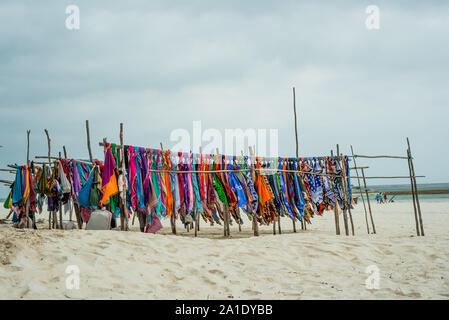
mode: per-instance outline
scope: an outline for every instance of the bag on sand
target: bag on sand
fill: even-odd
[[[106,210],[97,210],[92,212],[89,220],[86,226],[86,230],[110,230],[111,225],[112,213]]]

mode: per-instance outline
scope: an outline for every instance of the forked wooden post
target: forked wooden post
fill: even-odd
[[[349,189],[347,179],[348,176],[350,176],[346,169],[346,159],[344,155],[342,154],[341,153],[342,165],[343,163],[344,180],[345,196],[347,205],[348,213],[350,221],[351,226],[351,230],[353,237],[355,234],[354,225],[352,217],[351,208],[351,199],[349,193]]]
[[[71,197],[69,199],[70,212],[69,215],[69,221],[72,221],[73,211],[73,201]],[[64,159],[68,159],[66,148],[67,147],[63,146],[64,158]]]
[[[334,209],[335,225],[336,229],[336,235],[340,235],[341,231],[340,233],[339,217],[338,208],[338,203],[334,193],[334,200],[335,204]],[[331,157],[333,157],[333,150],[331,150]]]
[[[253,184],[254,186],[256,182],[255,177],[255,154],[253,149],[250,145],[249,147],[250,159],[250,173]],[[252,227],[254,232],[254,236],[259,236],[259,230],[256,215],[258,213],[254,212],[251,202],[250,205],[252,213]]]
[[[345,234],[348,236],[349,235],[348,220],[346,210],[343,210],[343,218],[345,230]],[[342,167],[339,149],[339,145],[338,143],[336,147],[337,155],[337,160],[340,166],[342,173],[343,171],[343,167]],[[344,178],[340,178],[342,179],[342,184],[343,190],[345,193],[344,182]]]
[[[171,213],[172,211],[172,213],[170,217],[170,221],[172,233],[176,235],[176,231],[175,216],[175,202],[173,199],[172,208]],[[163,153],[163,146],[162,141],[160,144],[162,153]]]
[[[60,201],[59,206],[59,227],[62,231],[63,227],[63,220],[62,205],[62,201]],[[61,152],[59,152],[59,159],[61,159]],[[58,165],[58,169],[59,171],[59,167]]]
[[[29,218],[30,200],[30,195],[28,195],[25,209],[26,223],[26,227],[29,228]],[[28,170],[30,170],[29,165],[30,167],[29,152],[30,145],[29,141],[30,133],[32,131],[28,130],[27,131],[27,162]],[[33,215],[33,220],[34,222],[35,215]]]
[[[230,235],[230,217],[229,208],[225,203],[224,205],[224,235],[225,237],[229,237]],[[219,150],[220,149],[216,148],[217,156],[220,156],[220,155]],[[222,161],[222,160],[221,156],[220,159],[220,166]],[[219,167],[222,168],[222,166]]]
[[[125,158],[126,154],[125,156],[124,137],[123,139],[124,133],[124,128],[123,123],[120,123],[120,154],[121,152],[120,174],[122,175],[123,181],[125,184],[127,177],[126,178]],[[120,203],[121,221],[121,223],[123,218],[124,222],[124,227],[121,229],[127,231],[129,230],[128,220],[128,216],[126,208],[126,190],[121,190],[120,193],[119,197]]]
[[[298,159],[299,155],[298,133],[297,127],[297,123],[296,104],[296,100],[295,87],[293,87],[293,99],[294,113],[295,129],[296,147],[296,159]],[[295,222],[296,217],[296,215],[294,219],[292,219],[293,225],[293,232],[296,233],[296,220]]]
[[[419,230],[418,235],[423,236],[425,235],[424,232],[421,212],[418,193],[416,181],[416,178],[414,170],[413,161],[409,140],[407,136],[407,141],[408,149],[407,151],[409,168],[410,176],[412,187],[412,195],[414,191],[414,193],[415,218],[417,225],[417,232],[418,230],[418,222],[419,224]],[[417,214],[416,216],[416,212],[417,210]],[[416,206],[415,204],[416,201]]]
[[[51,140],[49,136],[48,130],[46,129],[44,129],[45,135],[46,133],[48,148],[48,164],[51,170]],[[52,211],[49,211],[49,229],[52,229],[52,225],[53,225],[52,221],[52,217],[53,215]]]
[[[370,232],[368,220],[366,207],[361,186],[360,179],[358,172],[356,161],[354,154],[352,145],[350,146],[355,168],[357,178],[360,194],[362,201],[364,209],[367,232],[369,235],[370,233]]]

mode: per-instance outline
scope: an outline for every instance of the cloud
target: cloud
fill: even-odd
[[[297,87],[300,151],[303,155],[327,155],[339,142],[342,152],[349,153],[349,145],[353,144],[357,153],[405,154],[405,136],[411,138],[417,173],[427,175],[426,182],[446,182],[449,176],[439,170],[449,154],[445,146],[449,130],[446,122],[449,115],[447,46],[449,6],[443,1],[420,3],[377,1],[381,12],[381,29],[369,32],[365,27],[365,5],[355,0],[344,5],[333,2],[310,3],[258,1],[257,5],[239,1],[138,1],[128,6],[121,2],[91,1],[25,2],[3,1],[0,5],[0,87],[1,167],[13,162],[24,163],[26,130],[31,129],[32,155],[46,154],[45,127],[50,130],[55,155],[66,145],[70,156],[87,158],[84,120],[90,119],[94,154],[101,158],[102,152],[97,143],[104,137],[117,142],[119,123],[125,122],[125,143],[156,147],[162,142],[169,147],[169,133],[176,128],[191,129],[193,120],[202,120],[203,128],[279,128],[279,152],[289,157],[295,153],[294,129],[292,109],[292,86]],[[407,174],[407,165],[401,162],[365,161],[370,167],[370,175]],[[80,6],[81,30],[71,32],[65,28],[65,6],[74,3]],[[431,156],[433,165],[427,166]]]

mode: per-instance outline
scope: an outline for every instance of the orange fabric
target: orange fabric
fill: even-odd
[[[263,178],[261,174],[258,174],[257,177],[257,191],[262,201],[262,205],[264,205],[269,201],[274,199],[274,197],[273,195],[267,187],[263,180]],[[259,169],[261,167],[259,162],[258,164],[257,162],[257,166],[255,166]]]
[[[114,171],[113,174],[110,179],[108,183],[103,187],[103,196],[100,202],[100,204],[102,204],[112,196],[118,193],[117,179]]]
[[[170,186],[170,181],[169,174],[168,172],[164,172],[165,177],[166,189],[166,211],[168,216],[170,217],[172,213],[173,201],[173,197]],[[169,170],[171,169],[171,165],[169,157],[169,152],[168,149],[165,153],[165,159],[166,169]]]
[[[108,183],[104,185],[102,189],[103,193],[102,199],[100,201],[100,205],[102,205],[112,196],[118,193],[117,177],[116,176],[115,170],[114,170],[112,175],[110,178]],[[110,144],[106,147],[106,151],[108,151],[111,146]]]

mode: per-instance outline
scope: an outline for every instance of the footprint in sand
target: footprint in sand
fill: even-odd
[[[245,294],[254,296],[255,295],[260,295],[261,293],[261,292],[248,289],[247,289],[242,292]]]
[[[215,275],[222,276],[225,274],[221,271],[216,269],[211,269],[213,270],[209,270],[208,272]]]

